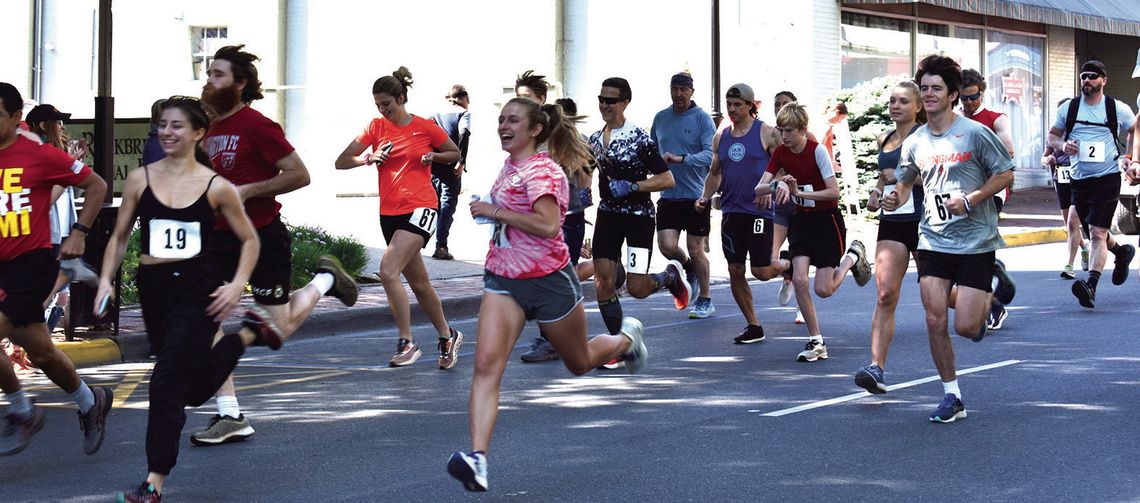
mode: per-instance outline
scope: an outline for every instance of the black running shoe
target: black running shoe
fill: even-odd
[[[1120,245],[1121,251],[1115,255],[1114,268],[1112,275],[1112,283],[1115,285],[1121,285],[1126,282],[1129,271],[1129,266],[1135,255],[1136,251],[1134,246],[1126,244]]]
[[[84,437],[83,445],[85,453],[89,455],[96,453],[100,448],[104,440],[106,429],[106,419],[112,407],[114,396],[113,390],[106,386],[91,387],[95,400],[94,405],[85,413],[79,412],[78,417]]]
[[[1004,263],[1000,260],[995,260],[993,271],[993,276],[999,281],[994,289],[994,297],[1004,305],[1010,304],[1014,298],[1016,293],[1016,286],[1014,282],[1007,272]]]
[[[1072,283],[1071,289],[1081,306],[1091,309],[1095,307],[1095,290],[1092,289],[1085,280],[1080,280],[1078,279]]]
[[[761,342],[765,340],[765,335],[762,327],[757,325],[748,325],[741,334],[734,338],[734,344],[749,344]]]

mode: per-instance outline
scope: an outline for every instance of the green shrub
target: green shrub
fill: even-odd
[[[291,288],[296,289],[303,287],[311,280],[320,256],[327,253],[338,258],[348,273],[354,277],[360,276],[369,259],[366,248],[354,238],[342,236],[333,236],[318,227],[288,225],[292,241],[292,261]]]
[[[327,253],[337,257],[351,276],[359,276],[368,262],[367,248],[353,238],[340,236],[332,236],[319,228],[287,225],[292,241],[292,259],[291,288],[298,289],[306,285],[311,279],[320,256]],[[123,276],[121,290],[121,302],[123,306],[138,304],[138,293],[135,279],[139,262],[140,242],[140,232],[137,227],[131,234],[122,264]]]
[[[843,101],[848,109],[848,119],[858,174],[858,187],[856,191],[859,197],[860,206],[864,208],[870,191],[876,183],[879,175],[877,161],[878,150],[877,136],[893,128],[895,124],[890,119],[888,107],[891,89],[899,82],[910,79],[906,74],[878,78],[851,88],[840,90],[830,96],[827,102],[832,103]]]

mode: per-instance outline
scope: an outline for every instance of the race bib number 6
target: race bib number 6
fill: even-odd
[[[929,223],[933,225],[943,225],[961,219],[963,215],[953,215],[946,206],[950,199],[954,197],[963,197],[963,193],[958,189],[953,191],[940,193],[928,194],[928,199],[931,203],[927,205],[927,218]]]
[[[201,231],[199,222],[187,222],[163,219],[154,219],[149,222],[149,253],[152,257],[164,259],[186,259],[196,257],[201,251]]]
[[[418,208],[412,212],[409,221],[412,225],[430,235],[434,234],[436,228],[437,210],[429,208]]]

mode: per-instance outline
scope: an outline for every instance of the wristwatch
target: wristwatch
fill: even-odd
[[[681,154],[680,157],[681,163],[683,163],[685,162],[686,154]]]
[[[87,226],[77,222],[73,224],[72,229],[84,233],[85,235],[90,234],[91,229]]]
[[[636,182],[632,182],[630,186],[630,191],[633,192],[638,192],[639,188],[639,184]]]

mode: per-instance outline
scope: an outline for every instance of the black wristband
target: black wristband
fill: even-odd
[[[85,235],[90,234],[91,229],[87,226],[77,222],[73,224],[72,229],[79,231],[85,234]]]

